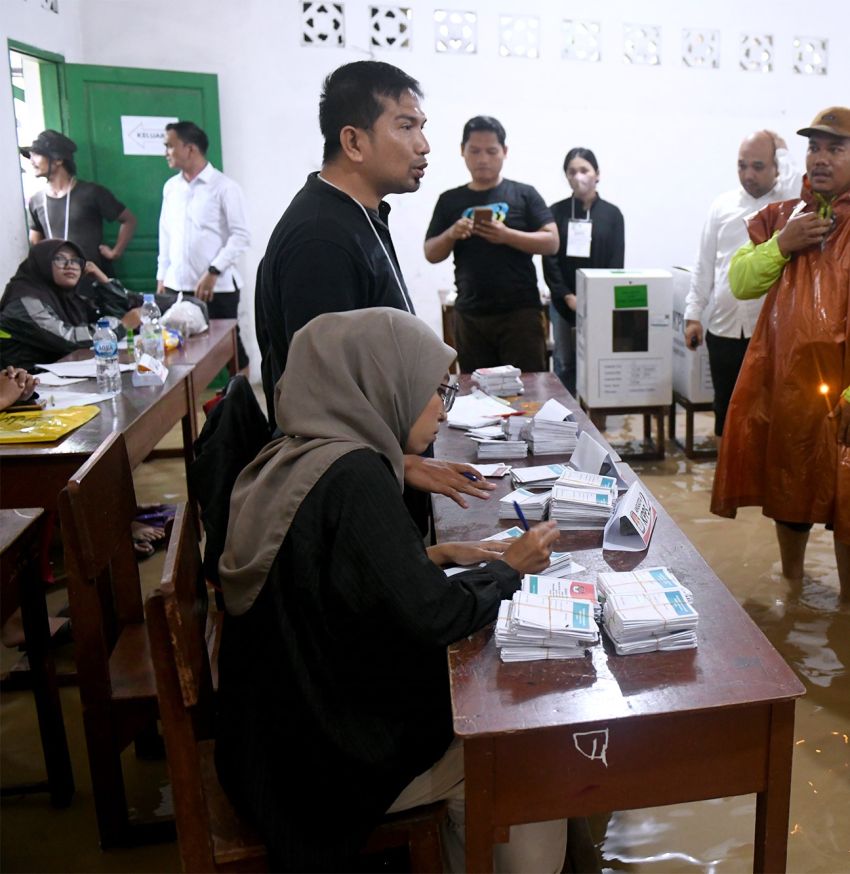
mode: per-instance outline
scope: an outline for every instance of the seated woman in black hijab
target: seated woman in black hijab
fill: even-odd
[[[136,328],[140,323],[140,310],[130,307],[127,293],[119,283],[108,279],[96,265],[86,261],[79,247],[69,241],[50,239],[34,245],[7,285],[0,303],[0,327],[11,336],[0,341],[0,366],[14,366],[30,370],[38,363],[52,363],[76,349],[91,347],[96,320],[111,316],[118,320],[115,330],[120,340],[128,328]]]
[[[543,523],[513,542],[445,543],[427,549],[402,500],[404,453],[420,453],[433,441],[453,396],[447,372],[456,355],[421,319],[391,308],[320,315],[294,335],[285,372],[276,388],[277,423],[285,436],[270,443],[239,477],[233,491],[226,544],[219,568],[227,609],[220,654],[216,760],[221,781],[239,809],[256,823],[269,849],[271,871],[344,871],[387,809],[411,806],[398,797],[426,771],[431,798],[416,792],[413,804],[448,798],[451,821],[443,837],[449,867],[463,866],[463,751],[453,739],[446,647],[496,619],[500,602],[518,589],[522,573],[544,570],[558,533],[554,523]],[[497,870],[562,870],[566,827],[560,822],[512,828],[511,844],[497,847]],[[470,564],[475,568],[447,578],[439,565]],[[500,852],[514,846],[506,864],[500,864]]]

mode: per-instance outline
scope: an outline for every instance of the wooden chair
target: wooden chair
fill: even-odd
[[[267,871],[266,850],[256,831],[238,816],[219,783],[214,763],[214,695],[209,652],[217,652],[207,637],[207,598],[196,526],[187,505],[180,506],[175,517],[161,584],[146,600],[145,610],[170,773],[182,865],[185,872],[234,871]],[[445,805],[440,803],[388,817],[375,832],[364,852],[380,852],[388,848],[408,847],[413,871],[432,872],[441,870],[439,824],[445,815]]]
[[[103,848],[129,845],[174,837],[174,821],[163,819],[152,823],[131,822],[129,818],[120,753],[134,740],[140,753],[142,742],[159,744],[156,728],[158,713],[155,682],[145,626],[139,572],[131,534],[131,523],[137,511],[132,476],[123,436],[115,432],[92,454],[59,494],[59,508],[68,582],[68,591],[84,725],[100,842]]]

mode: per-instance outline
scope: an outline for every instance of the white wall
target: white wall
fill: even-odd
[[[422,255],[422,241],[437,194],[468,179],[458,151],[463,121],[477,113],[494,114],[506,125],[510,152],[505,174],[536,185],[548,202],[567,196],[560,165],[567,148],[581,144],[595,150],[602,170],[601,195],[619,205],[626,217],[626,264],[645,267],[691,262],[707,205],[717,193],[736,185],[735,162],[739,140],[752,130],[768,126],[784,135],[800,161],[806,144],[793,133],[827,105],[850,103],[850,12],[846,0],[825,0],[814,7],[790,2],[719,0],[710,5],[659,0],[615,1],[594,5],[548,0],[511,0],[497,4],[474,0],[441,4],[404,0],[414,12],[412,50],[376,50],[375,57],[401,66],[423,84],[432,155],[420,193],[394,197],[391,224],[404,271],[420,313],[435,326],[440,322],[435,289],[452,285],[451,262],[429,266]],[[339,64],[368,57],[368,5],[364,0],[345,0],[347,49],[300,46],[300,3],[295,0],[181,0],[78,0],[80,40],[64,48],[68,61],[218,73],[220,87],[224,169],[244,186],[251,213],[255,241],[246,260],[246,275],[251,278],[272,228],[308,172],[319,167],[321,152],[316,107],[322,78]],[[434,53],[432,13],[437,6],[478,12],[478,53],[466,58]],[[498,15],[509,12],[540,16],[544,30],[540,61],[498,56]],[[601,22],[602,60],[598,65],[560,60],[562,18],[588,18]],[[661,67],[634,67],[622,61],[622,25],[627,22],[662,26]],[[688,69],[680,61],[681,30],[686,26],[721,30],[722,59],[718,70]],[[791,40],[796,36],[829,36],[829,74],[819,77],[791,73]],[[775,69],[771,74],[745,73],[737,68],[737,41],[743,31],[774,35]],[[45,42],[31,33],[10,35],[41,45]],[[34,0],[2,0],[28,8]],[[73,9],[72,0],[61,0],[62,10]],[[2,119],[4,149],[9,121]]]
[[[27,254],[27,233],[22,210],[22,189],[8,61],[7,42],[9,38],[47,51],[65,56],[67,60],[78,59],[81,48],[81,36],[79,0],[62,0],[58,13],[52,13],[33,0],[0,0],[0,92],[0,221],[0,292],[19,263]]]

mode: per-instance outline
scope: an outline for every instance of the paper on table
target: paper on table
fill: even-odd
[[[610,468],[606,473],[617,478],[618,485],[626,487],[625,481],[620,474],[614,456],[607,450],[586,431],[582,431],[579,435],[577,444],[569,463],[575,469],[599,475],[607,464]]]
[[[110,400],[114,396],[110,393],[103,394],[97,393],[87,393],[64,391],[57,389],[48,393],[42,393],[39,399],[44,401],[44,410],[58,409],[95,404]]]
[[[482,477],[502,477],[511,471],[511,467],[501,462],[487,464],[471,464]]]
[[[88,359],[77,361],[58,362],[50,364],[37,364],[36,366],[56,375],[66,377],[84,377],[82,378],[96,377],[95,362],[94,357]],[[121,363],[119,366],[121,372],[128,372],[134,370],[134,364],[126,363],[128,364]]]
[[[39,385],[43,386],[58,387],[68,386],[83,381],[88,377],[62,377],[50,372],[46,372],[38,374]]]
[[[461,428],[471,428],[494,424],[496,417],[514,414],[516,412],[505,402],[477,390],[469,394],[457,397],[454,402],[452,409],[448,414],[448,422],[450,427]]]

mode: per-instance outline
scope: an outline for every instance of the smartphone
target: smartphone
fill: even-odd
[[[494,211],[490,208],[473,208],[473,222],[474,226],[489,222],[494,220]]]

